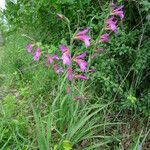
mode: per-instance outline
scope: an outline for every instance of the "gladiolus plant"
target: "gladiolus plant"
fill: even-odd
[[[88,50],[91,45],[92,47],[91,38],[92,40],[93,41],[95,40],[90,36],[90,29],[88,28],[84,28],[84,29],[78,32],[73,33],[75,34],[70,34],[70,37],[72,41],[72,45],[62,44],[59,47],[61,54],[61,56],[50,54],[51,53],[46,54],[47,57],[46,62],[46,66],[53,65],[54,72],[57,74],[64,73],[66,73],[66,78],[69,83],[69,84],[73,84],[73,80],[78,79],[76,80],[81,80],[85,81],[89,79],[91,74],[95,72],[95,70],[93,69],[88,69],[90,64],[89,64],[88,60],[90,59],[94,59],[95,57],[99,55],[99,53],[103,51],[103,48],[96,47],[96,51],[93,51],[91,56],[86,52],[92,50]],[[119,22],[117,17],[121,18],[119,20],[123,20],[124,16],[123,11],[123,6],[118,7],[114,4],[112,4],[111,9],[111,11],[109,15],[106,19],[105,24],[106,24],[102,31],[102,33],[95,41],[99,41],[97,45],[101,44],[102,43],[104,44],[110,42],[110,34],[111,32],[116,33],[117,31],[117,26]],[[84,42],[85,48],[84,52],[79,53],[78,51],[74,52],[73,49],[77,45],[73,43],[74,41],[78,41]],[[38,46],[33,54],[33,59],[34,61],[38,61],[41,56],[41,50]],[[29,53],[32,53],[33,49],[34,46],[35,48],[35,44],[29,44],[25,47]],[[67,89],[67,93],[70,94],[71,92],[71,87],[70,85]],[[61,14],[57,14],[58,17],[62,19],[66,17]],[[93,43],[97,43],[95,42],[93,42]]]

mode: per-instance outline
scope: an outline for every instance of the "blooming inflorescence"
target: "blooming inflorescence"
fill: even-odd
[[[72,56],[72,48],[71,50],[68,45],[67,47],[65,44],[61,44],[63,45],[60,45],[61,56],[60,59],[58,55],[47,54],[46,66],[48,67],[51,64],[53,64],[53,67],[56,74],[64,73],[65,72],[64,70],[65,66],[67,67],[66,72],[66,77],[71,84],[74,78],[74,77],[79,80],[88,80],[88,77],[84,74],[95,72],[95,69],[91,69],[87,70],[88,63],[86,60],[87,56],[87,52],[84,52],[77,55],[76,54]],[[123,6],[117,7],[116,6],[113,2],[111,6],[112,10],[109,17],[107,19],[105,23],[106,23],[106,26],[104,31],[111,31],[115,33],[117,32],[117,24],[118,20],[116,18],[117,15],[121,20],[125,17],[122,10]],[[89,30],[90,29],[86,28],[81,31],[75,34],[73,38],[73,40],[79,40],[84,42],[86,48],[88,48],[91,44],[90,42],[91,38],[88,34]],[[109,37],[110,35],[111,34],[106,32],[99,36],[99,43],[105,43],[109,42]],[[34,61],[38,61],[40,57],[41,53],[41,51],[39,47],[33,52],[33,57]],[[91,56],[91,58],[95,58],[99,53],[103,51],[103,48],[96,48],[96,52],[94,52]],[[32,50],[34,46],[33,44],[29,44],[26,48],[29,53],[32,53]],[[60,61],[61,59],[63,66],[62,68],[61,65],[57,63],[54,62],[56,61]],[[70,85],[67,89],[67,93],[70,94],[71,92],[71,90]],[[74,68],[76,68],[73,62],[78,65],[79,71]],[[56,15],[63,19],[63,15],[59,14]],[[69,46],[71,47],[72,45]]]

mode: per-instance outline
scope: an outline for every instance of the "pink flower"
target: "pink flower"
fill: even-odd
[[[61,68],[60,67],[58,64],[54,64],[54,70],[56,74],[58,74],[63,72],[65,71]]]
[[[60,50],[63,52],[69,51],[68,47],[66,47],[66,46],[62,44],[61,46],[60,44]]]
[[[72,68],[69,67],[67,71],[67,79],[70,81],[74,80],[73,79],[73,72]]]
[[[64,66],[66,64],[67,65],[71,65],[71,57],[70,52],[66,52],[62,54],[62,59]]]
[[[49,54],[48,53],[48,57],[46,61],[46,66],[49,66],[49,64],[53,63],[53,57]]]
[[[41,54],[40,49],[41,48],[37,48],[35,52],[33,57],[34,61],[38,61]]]
[[[64,66],[66,64],[67,65],[71,65],[71,54],[69,50],[65,45],[61,45],[60,48],[60,49],[62,52],[62,59]]]
[[[48,53],[48,57],[46,61],[46,66],[49,66],[49,64],[53,63],[54,60],[59,60],[59,57],[56,55],[52,56],[49,54]]]
[[[108,42],[109,40],[109,34],[106,33],[102,35],[101,36],[100,42]]]
[[[79,59],[84,59],[86,56],[86,52],[83,52],[83,53],[77,56],[76,58]]]
[[[81,59],[77,59],[76,61],[79,66],[81,71],[84,72],[86,70],[87,62],[86,61]]]
[[[33,46],[32,44],[28,44],[26,47],[27,51],[30,53],[31,53]]]
[[[79,75],[74,76],[78,79],[85,80],[89,80],[88,79],[86,76],[78,74]]]
[[[74,60],[79,66],[81,71],[84,72],[86,70],[87,62],[84,60],[83,60],[86,56],[86,52],[83,53],[74,58]]]
[[[58,55],[54,55],[53,58],[53,60],[59,60],[59,59]]]
[[[67,94],[69,95],[71,92],[71,88],[69,86],[67,89]]]
[[[110,31],[116,32],[117,28],[116,26],[116,22],[114,21],[114,17],[112,16],[111,18],[107,19],[106,24],[107,22],[107,26],[106,29],[108,30],[112,30]]]
[[[113,10],[113,13],[112,11],[111,15],[115,15],[120,17],[121,21],[124,17],[124,15],[122,9],[124,6],[123,5]]]
[[[86,48],[90,46],[90,40],[91,38],[87,35],[86,35],[89,31],[89,29],[85,29],[82,31],[77,33],[75,37],[75,39],[78,39],[84,42],[86,47]]]

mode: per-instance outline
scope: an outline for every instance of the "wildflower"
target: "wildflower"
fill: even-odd
[[[100,42],[108,42],[109,40],[109,34],[106,33],[102,35],[101,36]]]
[[[53,60],[59,60],[59,57],[56,55],[54,55],[53,58]]]
[[[110,31],[116,32],[117,28],[116,26],[116,22],[114,20],[114,16],[110,17],[112,18],[107,19],[106,24],[107,22],[107,26],[106,29],[108,30],[112,30]]]
[[[70,81],[74,80],[73,79],[73,72],[72,68],[69,67],[67,71],[67,79]]]
[[[74,60],[79,66],[81,71],[84,72],[86,70],[87,62],[84,60],[83,60],[86,56],[86,52],[83,53],[74,58]]]
[[[49,54],[48,53],[48,57],[46,61],[46,66],[47,66],[52,63],[53,63],[53,57]]]
[[[115,15],[120,17],[121,21],[124,17],[124,15],[122,9],[124,6],[123,5],[113,10],[113,13],[112,11],[111,15]]]
[[[40,49],[41,48],[37,48],[35,52],[33,57],[34,61],[38,61],[41,54]]]
[[[70,52],[66,51],[68,52],[63,53],[62,56],[63,64],[66,65],[64,64],[68,65],[71,65],[71,57]]]
[[[86,77],[86,76],[78,74],[79,75],[74,76],[78,79],[85,80],[89,79]]]
[[[69,50],[65,45],[61,45],[60,48],[60,49],[62,52],[62,59],[64,66],[66,64],[67,65],[71,65],[71,54]]]
[[[68,47],[66,47],[66,46],[62,44],[61,46],[60,44],[60,49],[62,52],[69,51]]]
[[[91,38],[87,35],[86,35],[89,31],[89,29],[85,29],[82,31],[77,33],[75,37],[75,39],[78,39],[84,42],[86,47],[86,48],[90,46],[90,40]]]
[[[49,54],[48,53],[48,57],[46,61],[46,66],[47,66],[52,63],[53,63],[54,60],[59,60],[59,57],[56,55],[52,56]]]
[[[58,64],[54,64],[54,70],[56,74],[58,74],[64,72],[64,71]]]
[[[84,59],[86,56],[86,52],[83,52],[83,53],[77,56],[76,58],[79,59]]]
[[[32,44],[28,44],[26,47],[27,51],[30,53],[31,53],[33,46]]]

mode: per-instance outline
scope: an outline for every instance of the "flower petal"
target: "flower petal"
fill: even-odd
[[[41,54],[40,49],[41,48],[37,48],[35,52],[33,57],[34,61],[38,61]]]
[[[76,58],[79,59],[84,59],[86,56],[86,52],[83,52],[83,53],[77,56]]]
[[[68,47],[62,44],[61,46],[60,44],[60,49],[63,53],[64,52],[69,50]]]
[[[122,4],[121,6],[113,10],[114,11],[110,14],[114,15],[119,16],[121,20],[125,17],[124,16],[122,9],[124,6]]]
[[[76,59],[76,62],[79,66],[81,71],[84,72],[86,70],[87,62],[84,60],[80,59]]]
[[[78,79],[85,80],[89,80],[88,79],[86,76],[78,74],[79,75],[74,76]]]
[[[77,36],[82,35],[83,35],[89,32],[89,29],[85,28],[87,29],[85,29],[81,31],[76,34]]]
[[[58,64],[54,64],[54,67],[53,65],[55,73],[58,74],[64,72],[63,68],[60,68]]]
[[[46,61],[46,66],[49,66],[49,64],[53,63],[53,57],[49,54],[48,53],[48,57]]]
[[[30,53],[31,53],[33,46],[32,44],[28,44],[26,47],[27,51]]]
[[[85,29],[82,31],[77,33],[75,37],[75,39],[78,39],[84,42],[86,47],[86,48],[90,46],[90,40],[91,38],[87,35],[86,35],[88,31],[89,33],[89,29]]]
[[[53,58],[53,60],[59,60],[59,59],[58,55],[54,55]]]
[[[68,53],[63,53],[62,56],[62,60],[64,65],[71,65],[71,59]]]
[[[116,32],[117,28],[116,23],[114,20],[114,16],[110,17],[112,18],[107,19],[106,24],[107,22],[107,29],[112,31],[115,32]]]
[[[100,42],[108,42],[109,40],[109,34],[106,33],[102,35],[101,36]]]

